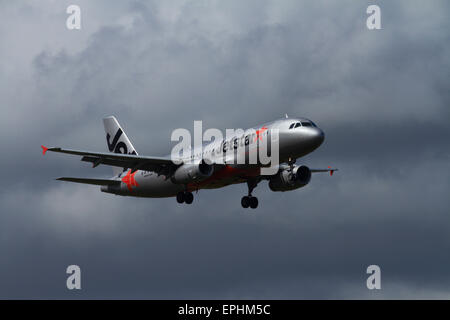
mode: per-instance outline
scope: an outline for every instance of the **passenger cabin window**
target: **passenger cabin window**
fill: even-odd
[[[295,128],[300,127],[301,124],[300,123],[296,123]]]
[[[301,122],[302,124],[302,126],[309,127],[310,127],[313,125],[309,122]]]

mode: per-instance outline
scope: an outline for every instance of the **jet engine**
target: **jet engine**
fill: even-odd
[[[277,173],[276,175],[269,180],[269,188],[273,191],[287,191],[296,189],[302,187],[306,186],[310,181],[311,177],[311,170],[307,166],[301,165],[303,166],[294,166],[292,172],[291,172],[290,168],[285,168]]]
[[[185,184],[194,182],[198,182],[206,179],[213,174],[213,165],[207,164],[203,159],[195,163],[187,163],[180,166],[174,173],[171,179],[175,183],[181,184]]]

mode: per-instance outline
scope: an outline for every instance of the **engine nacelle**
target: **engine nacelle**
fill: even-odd
[[[305,186],[310,182],[311,178],[311,173],[310,169],[306,166],[294,166],[292,174],[289,169],[285,169],[281,171],[272,178],[270,179],[269,184],[269,188],[273,191],[287,191],[296,189]]]
[[[213,165],[207,164],[203,159],[195,163],[187,163],[182,165],[176,170],[171,179],[175,183],[181,184],[185,184],[194,182],[198,182],[206,179],[213,174]]]

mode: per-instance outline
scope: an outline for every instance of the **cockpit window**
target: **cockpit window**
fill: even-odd
[[[302,126],[309,127],[313,126],[312,125],[312,123],[310,122],[308,122],[304,121],[306,122],[301,122],[302,124]]]
[[[289,127],[289,129],[292,129],[294,127],[295,123],[292,123]]]
[[[295,128],[299,127],[300,125],[300,123],[296,123]]]

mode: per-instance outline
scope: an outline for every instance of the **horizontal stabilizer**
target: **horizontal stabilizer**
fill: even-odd
[[[62,178],[57,178],[56,180],[72,182],[79,183],[95,185],[118,185],[122,182],[116,180],[102,179],[96,179],[82,178],[64,177],[60,177]]]

